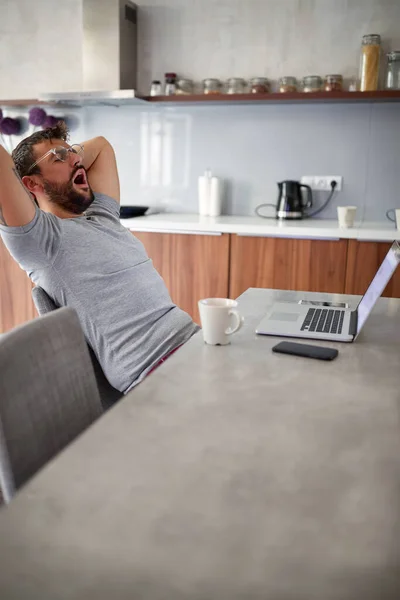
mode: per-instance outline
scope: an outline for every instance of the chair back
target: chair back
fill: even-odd
[[[0,390],[0,482],[5,500],[9,501],[15,490],[19,488],[53,457],[103,414],[103,410],[87,346],[76,311],[70,308],[62,308],[21,325],[0,337],[0,363],[1,367]]]
[[[121,398],[123,394],[112,386],[106,378],[99,362],[92,348],[88,344],[89,353],[94,370],[100,396],[104,410],[106,410],[116,403]],[[50,296],[40,286],[35,286],[32,290],[32,297],[39,315],[43,315],[58,308]]]

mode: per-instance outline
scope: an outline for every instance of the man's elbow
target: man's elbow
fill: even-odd
[[[112,147],[111,143],[103,136],[98,136],[97,138],[99,146],[106,147]]]

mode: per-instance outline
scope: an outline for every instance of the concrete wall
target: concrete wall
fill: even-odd
[[[400,48],[400,0],[137,0],[141,7],[140,16],[139,82],[141,89],[146,89],[152,78],[161,76],[167,71],[175,71],[199,81],[206,77],[221,77],[239,76],[247,78],[264,75],[273,79],[292,74],[298,77],[309,74],[341,73],[348,77],[358,73],[360,44],[363,34],[376,32],[382,34],[386,47]]]
[[[139,88],[145,92],[153,78],[162,76],[169,69],[199,81],[206,77],[252,76],[265,75],[273,79],[290,74],[300,77],[306,74],[342,73],[346,76],[357,74],[361,38],[364,33],[378,32],[383,36],[385,47],[400,48],[400,0],[136,0],[139,7]],[[41,91],[70,91],[82,88],[82,0],[0,0],[0,98],[36,97]]]
[[[69,91],[73,89],[80,89],[82,80],[82,9],[81,0],[0,0],[0,99],[19,98],[36,98],[41,91]]]

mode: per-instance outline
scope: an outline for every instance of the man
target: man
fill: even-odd
[[[124,394],[142,380],[159,362],[191,337],[199,329],[187,314],[173,304],[163,281],[153,266],[142,245],[119,221],[119,181],[114,151],[103,136],[92,139],[82,145],[71,146],[67,143],[68,131],[60,122],[56,127],[37,132],[22,141],[13,152],[13,162],[5,150],[0,146],[0,234],[10,253],[36,285],[41,286],[58,306],[69,306],[76,309],[87,341],[93,349],[110,383]]]

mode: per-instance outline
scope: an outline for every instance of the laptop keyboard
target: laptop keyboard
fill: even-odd
[[[310,308],[301,327],[301,331],[328,333],[341,334],[344,320],[345,311],[341,310],[325,309],[320,309]]]

